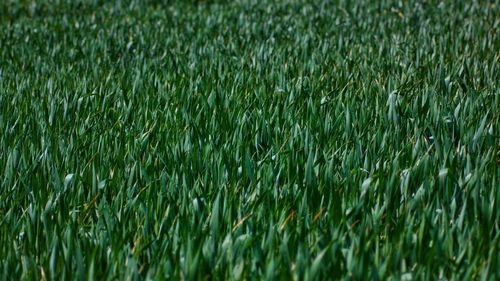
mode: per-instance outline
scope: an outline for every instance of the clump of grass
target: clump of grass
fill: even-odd
[[[498,3],[442,1],[438,3],[389,1],[190,1],[6,1],[0,5],[0,279],[72,279],[76,280],[149,279],[277,279],[290,280],[357,279],[470,279],[495,280],[500,278],[499,188],[500,184],[500,107],[498,59]]]

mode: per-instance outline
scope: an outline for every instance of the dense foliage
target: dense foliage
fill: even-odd
[[[176,279],[259,280],[390,279],[399,280],[460,279],[498,280],[500,276],[500,144],[499,38],[500,12],[499,1],[432,1],[262,0],[217,1],[61,0],[2,0],[0,10],[0,279],[72,279],[77,280]]]

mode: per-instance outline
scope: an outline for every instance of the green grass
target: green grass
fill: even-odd
[[[5,0],[0,5],[0,280],[131,280],[142,279],[283,280],[368,279],[417,280],[496,280],[500,279],[500,52],[500,1],[406,1],[246,0],[232,1],[44,0]]]

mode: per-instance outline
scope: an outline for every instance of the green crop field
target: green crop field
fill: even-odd
[[[0,5],[0,280],[457,280],[500,280],[500,1],[280,0],[191,1],[145,0],[1,0]]]

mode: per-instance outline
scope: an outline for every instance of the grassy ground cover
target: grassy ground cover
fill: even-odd
[[[500,5],[498,1],[440,1],[248,0],[228,1],[44,0],[3,0],[0,7],[0,279],[49,280],[110,280],[167,279],[258,280],[391,279],[396,280],[465,279],[498,280],[500,276],[500,133],[499,48]]]

